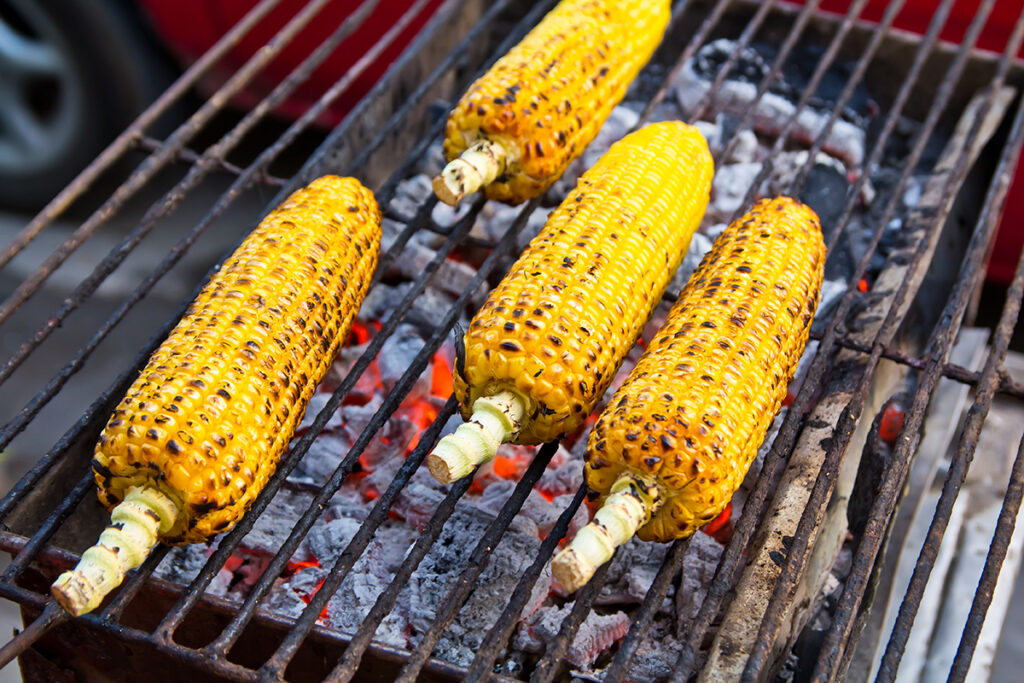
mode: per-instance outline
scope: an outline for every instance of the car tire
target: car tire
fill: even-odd
[[[0,206],[12,209],[35,211],[47,203],[158,95],[170,77],[170,70],[127,5],[122,7],[119,0],[0,0]]]

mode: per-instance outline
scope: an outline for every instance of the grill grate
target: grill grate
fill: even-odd
[[[956,1],[943,0],[913,52],[914,58],[877,134],[863,168],[875,167],[938,49],[951,56],[864,255],[825,330],[810,370],[776,438],[680,652],[672,680],[684,681],[704,666],[701,646],[714,620],[726,609],[783,469],[809,428],[805,419],[826,387],[839,349],[856,356],[862,362],[836,423],[825,426],[828,446],[742,672],[745,680],[764,679],[785,639],[784,622],[880,360],[884,358],[917,372],[917,385],[894,456],[856,548],[853,566],[811,675],[818,681],[842,679],[862,617],[860,608],[917,445],[928,402],[941,376],[977,388],[967,421],[878,677],[893,680],[953,507],[995,394],[1024,399],[1024,388],[1009,379],[1002,366],[1024,293],[1024,260],[1019,266],[988,356],[980,373],[946,362],[979,281],[1024,138],[1024,108],[1018,99],[957,281],[920,358],[895,347],[894,337],[930,263],[931,253],[986,134],[984,124],[1005,83],[1022,84],[1014,59],[1024,38],[1023,17],[1000,56],[982,58],[972,50],[997,0],[984,0],[959,48],[940,47],[937,39]],[[342,658],[327,664],[327,681],[351,680],[368,652],[400,664],[399,681],[425,676],[487,678],[509,639],[533,587],[585,496],[579,489],[521,578],[466,672],[429,656],[468,598],[496,546],[557,448],[542,446],[504,506],[476,544],[417,649],[398,654],[370,640],[471,484],[468,478],[452,486],[405,558],[397,574],[355,634],[345,639],[315,624],[455,411],[450,398],[395,476],[298,619],[282,624],[287,633],[258,669],[233,662],[227,657],[252,621],[282,623],[259,606],[329,501],[448,336],[474,292],[515,255],[519,236],[540,201],[526,203],[500,242],[492,243],[468,237],[486,202],[479,198],[450,230],[435,225],[430,217],[437,201],[432,196],[410,216],[388,215],[406,226],[382,258],[378,278],[417,231],[432,230],[445,238],[435,257],[419,275],[302,438],[297,441],[245,518],[223,538],[198,575],[148,629],[119,623],[126,609],[147,583],[168,549],[156,551],[101,612],[78,619],[84,627],[167,655],[207,673],[233,680],[282,680],[311,633],[346,644]],[[339,170],[333,153],[392,88],[400,71],[471,2],[447,0],[417,40],[360,105],[328,136],[299,174],[289,180],[269,174],[269,167],[430,3],[415,2],[359,63],[256,159],[243,167],[226,160],[229,153],[370,15],[380,0],[366,0],[286,79],[218,141],[199,153],[188,146],[220,112],[331,0],[312,0],[259,52],[164,142],[147,135],[148,129],[279,3],[263,0],[0,252],[0,268],[7,265],[118,161],[134,150],[147,153],[145,162],[0,305],[0,326],[35,296],[55,271],[170,163],[188,169],[184,177],[146,212],[142,219],[0,369],[2,386],[72,313],[80,309],[141,241],[212,172],[228,172],[232,184],[201,219],[0,432],[0,450],[11,444],[87,362],[96,349],[242,193],[258,186],[277,193],[270,206],[316,175]],[[203,593],[239,544],[454,249],[468,244],[491,249],[472,282],[440,318],[431,336],[297,523],[241,605],[222,606],[224,624],[207,644],[194,648],[175,639],[198,606],[219,604]],[[979,90],[978,109],[949,166],[933,169],[941,201],[911,216],[919,233],[875,335],[868,339],[845,328],[862,295],[858,289],[903,193],[945,117],[959,114],[956,95],[971,59],[984,59],[993,68]],[[755,94],[759,101],[821,16],[817,0],[798,9],[776,1],[703,3],[681,0],[675,4],[669,36],[693,32],[683,47],[668,40],[657,57],[670,64],[636,125],[649,121],[685,64],[738,13],[747,17],[732,53],[691,119],[712,112],[720,85],[774,13],[783,13],[792,24]],[[538,2],[524,14],[514,0],[501,0],[492,6],[341,170],[345,175],[364,172],[442,80],[456,74],[463,84],[482,69],[466,69],[462,58],[485,40],[501,17],[521,16],[488,61],[506,52],[555,1]],[[17,555],[0,577],[0,594],[35,612],[44,608],[47,595],[23,584],[27,568],[40,561],[66,565],[75,558],[48,544],[92,491],[92,475],[79,477],[29,538],[4,530],[0,545]],[[55,468],[66,467],[77,444],[91,440],[148,355],[185,308],[181,309],[0,503],[0,521],[6,523],[32,501],[30,494]],[[1018,454],[1004,506],[950,677],[964,679],[1021,504],[1024,456]],[[607,680],[623,680],[675,578],[684,570],[689,541],[674,542],[605,675]],[[819,150],[888,39],[905,0],[893,0],[871,35],[790,188],[803,187]],[[772,152],[783,152],[811,98],[857,28],[867,0],[857,0],[839,20]],[[607,564],[581,592],[533,671],[533,680],[550,681],[563,674],[563,658],[606,580]],[[376,190],[380,205],[387,207],[399,183],[442,130],[438,121]],[[849,189],[838,223],[827,239],[830,252],[847,230],[869,173],[862,173]],[[774,165],[770,156],[741,204],[747,207]],[[740,137],[734,135],[715,160],[729,157]],[[751,128],[755,107],[748,108],[737,129]]]

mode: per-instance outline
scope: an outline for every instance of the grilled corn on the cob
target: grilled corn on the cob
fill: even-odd
[[[649,125],[617,142],[583,177],[476,314],[465,337],[464,367],[455,375],[455,389],[468,422],[440,442],[427,463],[437,480],[447,483],[470,473],[477,464],[493,458],[500,442],[531,444],[554,439],[577,430],[602,396],[667,286],[705,212],[714,165],[706,143],[698,130],[679,121]]]
[[[669,0],[562,0],[524,39],[469,88],[451,114],[446,127],[445,151],[450,163],[433,182],[438,198],[451,205],[484,186],[486,197],[515,204],[540,195],[558,179],[571,161],[584,151],[662,39],[670,14]]]
[[[376,264],[381,230],[379,209],[371,192],[354,179],[326,176],[298,191],[259,224],[204,288],[165,342],[156,350],[108,422],[96,446],[93,464],[100,501],[111,511],[112,522],[74,570],[61,575],[51,589],[59,603],[75,615],[94,609],[130,569],[142,563],[158,539],[169,544],[203,541],[234,526],[264,486],[283,453],[316,386],[326,372],[365,295]]]
[[[825,250],[816,214],[792,198],[781,197],[762,201],[723,232],[684,289],[665,324],[597,422],[588,442],[585,473],[589,488],[600,496],[601,507],[593,520],[554,561],[553,572],[567,590],[576,590],[635,533],[643,540],[668,541],[690,535],[721,513],[739,486],[781,404],[807,340],[822,281]]]

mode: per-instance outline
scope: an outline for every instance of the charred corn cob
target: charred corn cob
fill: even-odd
[[[615,548],[636,534],[642,539],[665,542],[690,535],[718,516],[739,486],[781,404],[807,340],[822,281],[825,250],[817,217],[812,210],[791,198],[783,197],[762,201],[723,232],[684,289],[665,324],[597,422],[588,442],[585,471],[588,487],[599,496],[600,508],[593,519],[554,560],[553,570],[561,585],[574,591],[589,580],[596,568],[611,558]]]
[[[435,192],[440,200],[455,205],[461,198],[484,187],[488,198],[516,204],[540,195],[558,179],[571,161],[584,151],[662,39],[670,14],[669,0],[562,0],[525,38],[470,87],[448,118],[444,145],[449,164],[434,181]]]
[[[92,610],[122,581],[126,572],[142,563],[158,540],[173,544],[203,541],[234,526],[265,485],[289,441],[318,382],[326,372],[365,295],[376,264],[381,230],[379,209],[371,192],[354,179],[326,176],[298,191],[260,223],[205,287],[164,343],[156,350],[107,423],[96,446],[93,464],[100,502],[111,511],[112,522],[74,570],[62,574],[52,586],[53,595],[65,609],[76,615]]]
[[[444,484],[469,474],[475,466],[492,458],[501,442],[532,444],[554,439],[578,429],[600,399],[664,291],[703,216],[709,196],[713,163],[705,140],[695,128],[678,122],[652,124],[618,141],[581,179],[481,308],[464,337],[464,367],[455,373],[455,389],[468,422],[441,441],[428,459],[429,469]]]

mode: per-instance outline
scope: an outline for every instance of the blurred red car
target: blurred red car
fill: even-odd
[[[0,0],[0,206],[33,211],[43,206],[169,85],[182,66],[194,62],[257,3],[253,0]],[[296,118],[359,60],[412,4],[415,0],[381,0],[369,16],[275,112],[287,118]],[[234,103],[243,110],[263,98],[361,4],[352,0],[333,0],[254,78]],[[201,85],[201,94],[209,95],[264,45],[307,4],[307,0],[283,0],[232,49]],[[397,37],[338,100],[321,124],[335,124],[368,90],[428,20],[443,0],[431,0],[402,34]]]
[[[181,62],[190,63],[203,54],[256,4],[253,0],[137,0],[148,16],[155,31]],[[353,66],[416,0],[385,0],[378,3],[361,26],[344,41],[277,112],[292,118],[298,117]],[[310,24],[297,35],[267,67],[259,73],[239,99],[238,104],[247,108],[264,97],[310,53],[310,47],[323,43],[361,3],[350,0],[334,1],[324,7]],[[307,4],[307,0],[284,0],[231,50],[206,85],[211,92],[241,66]],[[443,0],[431,0],[412,21],[409,27],[396,38],[336,102],[331,111],[331,122],[336,123],[373,85],[424,25]]]

